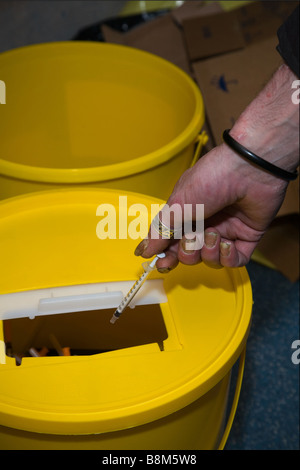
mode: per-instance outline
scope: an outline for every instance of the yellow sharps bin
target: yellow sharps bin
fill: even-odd
[[[163,201],[135,193],[125,193],[104,189],[63,190],[35,193],[8,199],[0,203],[1,278],[0,283],[0,416],[0,449],[214,449],[222,447],[226,441],[225,418],[231,369],[245,349],[251,319],[252,299],[250,282],[245,268],[213,270],[202,264],[191,267],[180,265],[166,276],[153,271],[137,296],[135,308],[125,310],[114,326],[110,322],[111,316],[123,295],[141,273],[141,258],[134,257],[133,252],[139,240],[119,236],[119,222],[124,215],[129,223],[149,224],[151,206]],[[97,228],[100,218],[98,207],[103,204],[116,215],[116,239],[98,239]],[[29,358],[28,349],[53,348],[54,339],[62,348],[70,347],[71,356],[57,355]],[[133,204],[139,204],[140,213],[134,217]],[[15,354],[8,355],[8,342]]]
[[[202,129],[205,116],[202,95],[195,82],[183,70],[155,55],[133,48],[113,44],[82,41],[70,41],[27,46],[0,54],[1,79],[6,85],[6,104],[1,106],[0,121],[0,199],[36,191],[58,189],[63,186],[94,186],[134,191],[164,199],[168,197],[181,174],[195,162],[208,138]]]

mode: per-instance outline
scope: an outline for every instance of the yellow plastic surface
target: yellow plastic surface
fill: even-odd
[[[0,199],[63,184],[79,184],[90,183],[130,190],[167,198],[177,180],[183,171],[189,167],[193,157],[194,144],[204,122],[204,105],[199,89],[190,77],[174,65],[154,55],[136,49],[112,44],[81,42],[75,41],[29,46],[0,54],[1,79],[5,81],[7,90],[7,104],[1,107],[0,126]]]
[[[234,9],[239,8],[256,0],[219,0],[218,2],[222,7],[225,11],[230,11]]]
[[[75,435],[107,433],[145,425],[167,417],[194,406],[195,401],[200,400],[201,413],[214,409],[213,405],[204,405],[214,399],[207,397],[218,396],[219,409],[224,410],[226,406],[227,386],[221,384],[244,348],[250,325],[252,298],[250,282],[245,268],[214,270],[202,264],[191,267],[181,265],[165,277],[154,271],[152,277],[164,278],[164,288],[169,302],[160,305],[168,335],[163,351],[154,343],[88,356],[24,358],[21,366],[17,367],[13,358],[6,357],[6,364],[0,364],[0,426],[37,433]],[[0,203],[0,223],[1,265],[0,294],[48,287],[123,280],[135,280],[140,273],[141,259],[134,256],[133,252],[138,240],[127,239],[99,240],[96,235],[96,210],[99,204],[108,203],[114,205],[118,217],[119,196],[125,193],[115,191],[78,189],[44,192],[9,199]],[[127,193],[129,205],[142,202],[149,211],[151,204],[163,201],[133,193]],[[107,319],[107,328],[119,328],[120,336],[130,317],[130,308],[113,327]],[[212,420],[217,432],[221,425],[212,415]],[[206,436],[207,429],[199,432]],[[0,340],[4,339],[0,328]],[[99,310],[99,319],[104,311]]]
[[[0,449],[11,450],[86,450],[147,450],[195,450],[199,449],[208,450],[217,449],[223,429],[224,417],[226,410],[226,399],[230,382],[230,372],[219,383],[203,396],[186,407],[155,421],[114,432],[82,435],[54,435],[24,431],[14,428],[8,428],[0,425]]]
[[[138,14],[141,14],[145,12],[166,9],[170,9],[179,7],[184,4],[184,0],[154,0],[138,1],[135,0],[131,1],[127,1],[121,12],[122,16]]]
[[[177,8],[181,6],[185,3],[185,0],[162,1],[156,0],[141,1],[133,0],[127,2],[121,12],[122,17],[123,16],[127,15],[142,14],[143,12],[147,12],[165,9],[172,9]],[[248,3],[253,0],[220,0],[215,3],[219,3],[222,8],[227,11],[240,7]],[[210,0],[203,0],[203,4],[209,4]]]

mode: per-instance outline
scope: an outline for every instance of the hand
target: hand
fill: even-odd
[[[283,200],[287,184],[272,176],[267,175],[259,169],[254,168],[237,156],[223,144],[214,149],[199,160],[193,169],[187,170],[181,177],[167,203],[170,207],[176,203],[182,207],[184,216],[184,204],[190,204],[194,206],[198,203],[204,203],[205,220],[204,245],[202,249],[193,251],[189,250],[191,239],[184,237],[180,240],[154,239],[149,238],[144,240],[136,250],[136,254],[148,258],[164,250],[167,256],[156,264],[158,268],[174,268],[179,261],[185,264],[196,264],[202,260],[211,265],[232,266],[241,266],[248,262],[252,253],[268,226],[275,216]]]
[[[190,250],[191,240],[186,235],[180,240],[151,239],[150,235],[137,246],[135,254],[148,258],[164,250],[167,256],[157,262],[157,268],[162,272],[166,272],[176,266],[179,261],[185,264],[195,264],[203,261],[212,266],[224,266],[235,267],[247,264],[255,248],[282,204],[287,186],[286,182],[250,164],[223,143],[201,158],[192,169],[187,170],[178,181],[167,202],[169,206],[176,203],[180,205],[184,216],[184,204],[204,204],[205,221],[204,244],[202,250]],[[299,107],[291,102],[291,83],[295,76],[288,67],[282,66],[259,96],[253,101],[241,116],[231,131],[231,135],[244,145],[262,157],[289,170],[295,169],[298,163],[299,135],[298,131],[299,119]]]

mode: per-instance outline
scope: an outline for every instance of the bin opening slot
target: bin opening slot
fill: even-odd
[[[37,316],[69,313],[117,308],[124,297],[132,286],[135,281],[118,281],[113,282],[75,285],[31,290],[5,294],[0,295],[0,320],[6,320],[27,317],[33,319]],[[158,304],[167,302],[167,298],[164,291],[162,279],[154,279],[146,281],[129,306],[134,307],[137,305],[147,305]]]
[[[4,329],[4,340],[6,347],[6,354],[16,358],[16,362],[19,366],[22,357],[38,357],[40,361],[42,356],[75,355],[89,355],[103,353],[153,343],[157,343],[161,352],[164,350],[164,342],[168,336],[161,309],[159,304],[137,306],[133,309],[127,309],[118,322],[112,325],[110,319],[114,312],[114,308],[99,310],[66,313],[58,315],[48,315],[38,316],[33,319],[25,318],[16,318],[3,321]]]

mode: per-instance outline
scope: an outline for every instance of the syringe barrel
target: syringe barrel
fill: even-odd
[[[131,288],[127,295],[126,296],[121,303],[117,310],[120,313],[125,309],[135,296],[145,281],[148,275],[151,270],[144,272]]]
[[[150,262],[146,262],[142,264],[143,268],[144,268],[144,272],[131,288],[121,303],[116,310],[113,316],[110,321],[113,323],[117,320],[123,311],[129,304],[135,296],[145,281],[148,275],[151,271],[155,269],[155,265],[157,260],[166,256],[164,253],[160,253]]]

